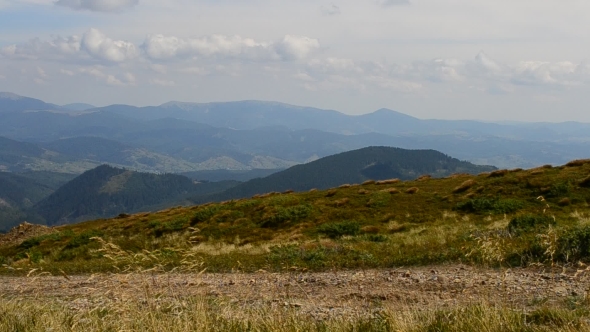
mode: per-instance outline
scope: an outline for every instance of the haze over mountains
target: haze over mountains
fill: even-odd
[[[79,174],[100,164],[107,163],[143,171],[160,172],[186,172],[221,169],[238,170],[267,169],[282,169],[333,154],[369,146],[391,146],[412,149],[434,149],[463,160],[505,168],[516,167],[532,167],[544,164],[561,164],[584,155],[590,150],[590,124],[570,122],[566,123],[526,123],[504,124],[471,121],[423,120],[385,109],[361,116],[351,116],[335,111],[288,105],[274,102],[248,101],[204,104],[171,102],[159,106],[143,107],[119,105],[87,109],[93,105],[58,106],[34,99],[3,92],[0,96],[0,136],[18,141],[33,143],[47,152],[43,158],[55,158],[55,153],[67,159],[65,171]],[[24,169],[46,169],[34,163]]]

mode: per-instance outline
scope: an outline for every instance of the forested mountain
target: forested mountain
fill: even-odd
[[[25,220],[33,222],[44,222],[35,213],[27,213],[35,204],[51,194],[59,187],[74,177],[69,174],[64,174],[48,172],[29,172],[17,174],[16,173],[0,172],[0,231],[6,230],[19,223]]]
[[[96,218],[111,217],[121,213],[128,213],[140,211],[146,211],[178,205],[186,204],[186,198],[190,196],[210,194],[221,191],[237,184],[236,182],[229,181],[214,183],[197,183],[183,176],[168,174],[161,175],[136,172],[104,165],[86,172],[66,184],[34,206],[33,210],[50,225],[69,223]]]
[[[378,180],[396,178],[403,180],[413,179],[421,175],[429,174],[434,177],[443,177],[455,173],[477,173],[494,170],[493,166],[479,166],[453,158],[434,150],[409,150],[386,147],[369,147],[323,158],[307,164],[295,166],[261,179],[254,179],[229,189],[222,193],[208,197],[195,197],[195,202],[213,201],[247,197],[257,194],[289,190],[302,191],[309,190],[313,188],[322,189],[339,186],[345,184],[361,183],[367,180]]]

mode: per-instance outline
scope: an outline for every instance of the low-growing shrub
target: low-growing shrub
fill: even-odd
[[[467,212],[478,213],[492,213],[496,214],[511,213],[515,212],[523,208],[524,204],[518,200],[512,199],[483,198],[482,198],[474,198],[463,202],[457,203],[456,210]]]
[[[175,232],[183,230],[186,226],[187,220],[183,218],[179,218],[172,221],[167,222],[163,223],[158,222],[154,223],[150,223],[150,226],[153,226],[154,235],[157,237],[161,237],[164,233]]]
[[[359,234],[361,228],[359,223],[355,221],[343,221],[341,222],[333,222],[327,223],[320,225],[317,229],[318,233],[325,235],[330,238],[338,238],[347,235],[353,236]]]
[[[566,195],[570,192],[571,188],[571,187],[570,183],[566,182],[560,182],[554,184],[550,186],[550,190],[549,191],[546,195],[548,196],[546,197],[560,197]]]
[[[218,205],[214,205],[212,206],[208,206],[201,209],[195,212],[195,213],[191,219],[191,225],[195,225],[195,224],[207,221],[216,214],[222,209],[222,207]]]
[[[583,260],[587,261],[590,257],[590,226],[580,226],[568,230],[559,237],[556,255],[558,259],[564,261],[575,262]]]
[[[94,237],[100,237],[104,235],[103,231],[97,230],[89,230],[81,233],[75,236],[66,244],[65,249],[72,249],[86,245],[90,243],[91,241],[90,239]]]
[[[308,217],[311,213],[313,209],[311,205],[299,205],[286,208],[278,208],[275,212],[264,217],[260,225],[262,227],[268,228],[271,227],[276,227],[286,222],[291,221],[296,221],[304,219]]]
[[[556,224],[555,220],[551,217],[546,216],[542,215],[524,215],[513,218],[508,225],[507,228],[510,233],[518,235],[528,231],[543,229]]]

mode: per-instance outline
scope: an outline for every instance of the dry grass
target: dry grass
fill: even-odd
[[[464,192],[468,190],[476,184],[476,183],[474,180],[470,179],[465,181],[458,186],[453,189],[453,193],[460,193]]]

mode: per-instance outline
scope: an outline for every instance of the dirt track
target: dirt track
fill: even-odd
[[[224,302],[251,307],[262,306],[281,306],[296,307],[315,316],[335,316],[353,314],[369,314],[386,307],[403,307],[410,306],[440,308],[485,301],[524,309],[542,303],[549,305],[562,305],[572,301],[585,301],[590,284],[590,272],[573,269],[568,270],[540,268],[514,269],[485,269],[459,265],[420,268],[312,273],[293,271],[283,273],[223,274],[152,274],[104,275],[59,277],[55,276],[21,277],[0,277],[0,296],[6,298],[34,297],[39,298],[55,298],[62,300],[74,309],[86,309],[100,303],[122,301],[131,298],[141,300],[156,295],[166,298],[181,298],[191,296],[205,296],[217,298]]]

